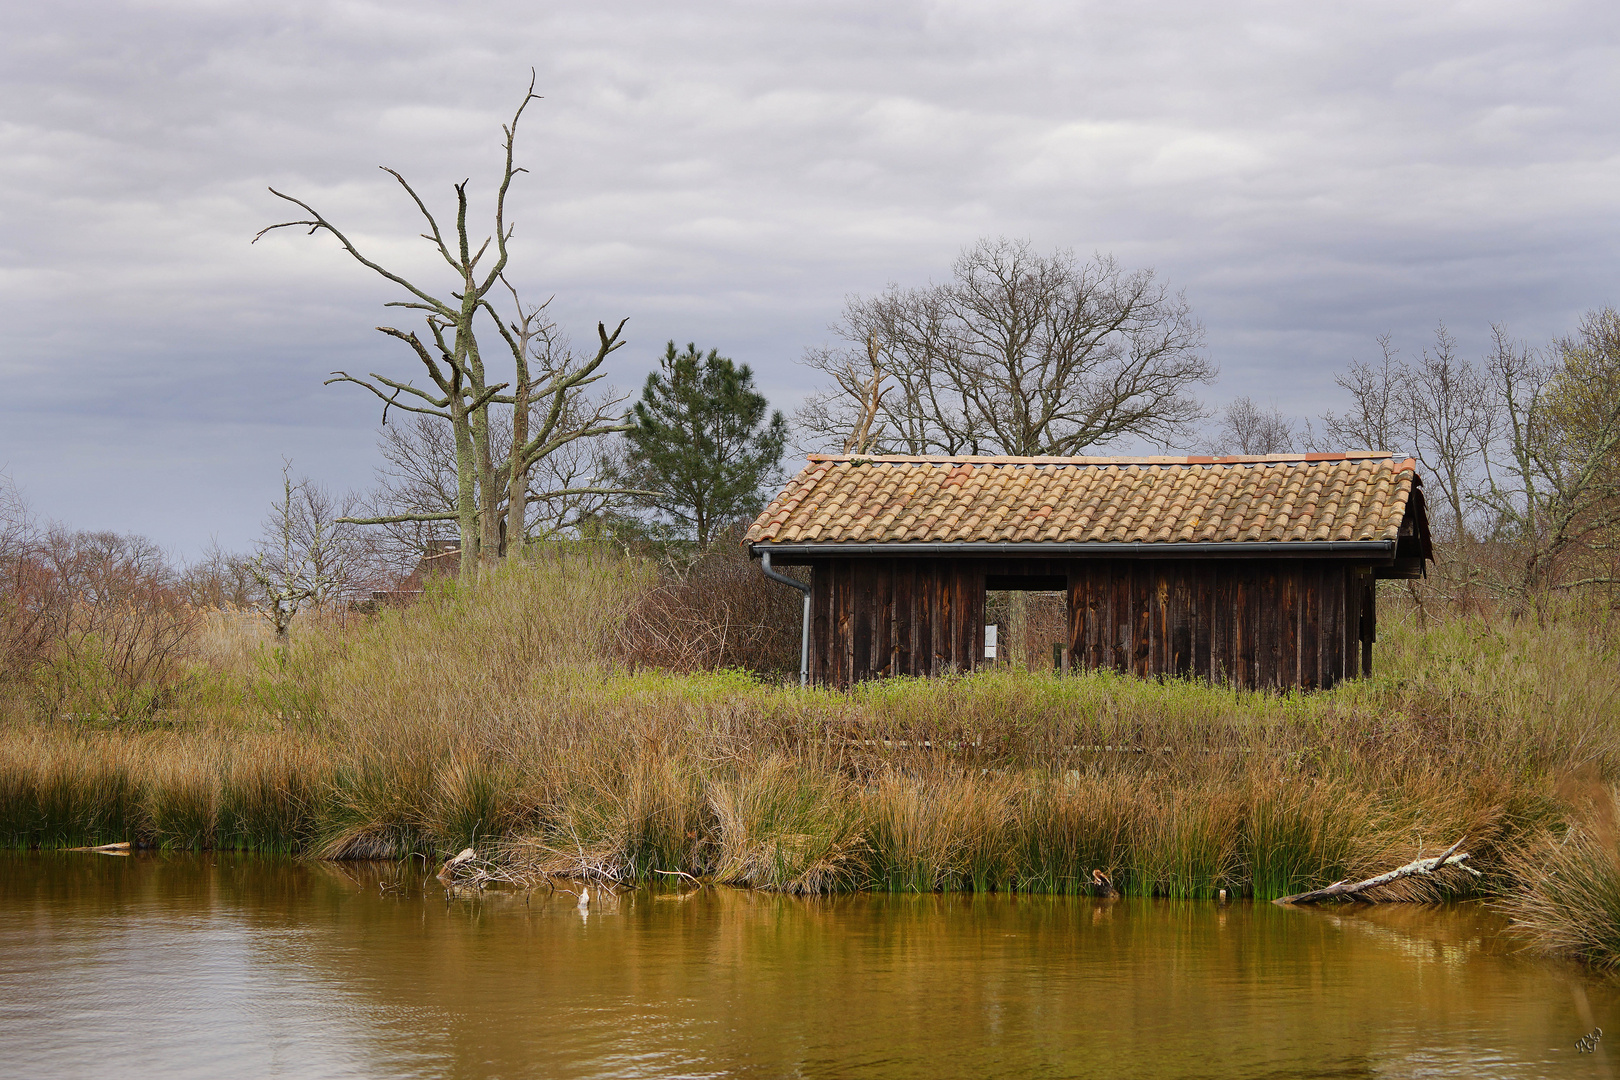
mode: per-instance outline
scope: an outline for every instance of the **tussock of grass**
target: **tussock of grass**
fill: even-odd
[[[709,789],[715,842],[712,873],[718,881],[739,885],[813,894],[847,890],[861,885],[866,847],[860,831],[862,820],[850,783],[832,770],[810,767],[774,753],[752,768],[721,775]]]
[[[1589,772],[1570,795],[1577,808],[1573,821],[1560,832],[1550,831],[1521,842],[1506,858],[1505,875],[1518,886],[1508,891],[1503,905],[1518,931],[1535,947],[1545,952],[1573,956],[1606,971],[1620,970],[1620,789],[1595,783]]]

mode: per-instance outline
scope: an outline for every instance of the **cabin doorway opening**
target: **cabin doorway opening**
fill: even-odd
[[[985,580],[985,648],[981,663],[987,666],[1008,666],[1033,671],[1067,669],[1069,638],[1068,586],[1063,575],[988,575]]]

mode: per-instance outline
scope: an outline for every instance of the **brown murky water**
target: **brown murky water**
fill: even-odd
[[[1566,966],[1519,957],[1502,944],[1496,919],[1480,909],[1392,907],[1324,913],[1245,904],[1097,902],[1049,897],[867,896],[806,900],[725,890],[601,897],[582,916],[573,897],[503,893],[461,898],[392,866],[339,867],[224,855],[197,857],[0,853],[0,1075],[11,1077],[706,1077],[710,1076],[895,1077],[1606,1077],[1620,1050],[1620,988]],[[1598,1053],[1579,1053],[1576,1039],[1601,1025]]]

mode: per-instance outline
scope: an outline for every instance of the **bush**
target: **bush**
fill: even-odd
[[[202,614],[186,602],[174,571],[153,544],[139,537],[54,530],[42,536],[12,533],[9,553],[0,562],[0,676],[29,681],[49,709],[102,719],[148,718],[171,702],[190,679],[187,662]]]
[[[760,567],[743,552],[724,545],[711,550],[686,567],[666,563],[655,586],[640,596],[617,633],[618,654],[628,667],[685,672],[741,668],[768,675],[787,676],[798,672],[803,594],[764,577]]]

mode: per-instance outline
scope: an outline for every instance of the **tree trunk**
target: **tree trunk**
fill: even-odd
[[[507,471],[507,500],[505,542],[500,553],[503,557],[515,552],[521,554],[525,531],[528,478],[528,470],[523,463],[524,449],[529,437],[530,382],[527,365],[520,362],[514,393],[511,441]]]
[[[1022,591],[1014,591],[1009,596],[1008,656],[1015,659],[1018,666],[1029,667],[1029,621],[1028,617],[1029,593]]]
[[[476,580],[477,567],[478,531],[473,442],[466,418],[466,401],[458,391],[451,400],[452,420],[456,447],[458,528],[461,547],[458,578],[464,585]]]
[[[498,562],[500,550],[498,508],[502,485],[498,480],[492,452],[488,404],[484,403],[472,410],[469,416],[469,426],[475,453],[479,518],[478,572],[492,568]],[[476,313],[476,306],[464,311],[463,316],[467,321],[465,356],[471,392],[476,400],[487,388],[484,368],[471,328],[471,321]]]

